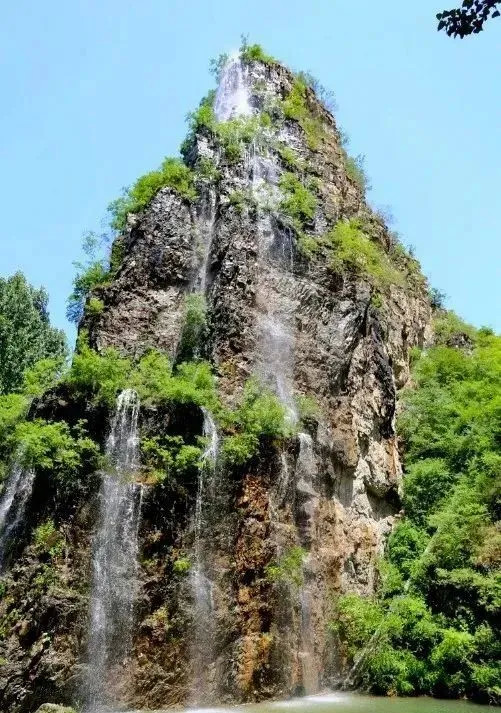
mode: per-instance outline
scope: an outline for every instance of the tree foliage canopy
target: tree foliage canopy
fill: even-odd
[[[40,359],[66,356],[66,343],[64,333],[50,325],[48,310],[48,296],[44,288],[36,289],[29,284],[23,274],[19,272],[8,278],[0,278],[0,394],[12,392],[19,388],[23,379],[24,372]]]
[[[437,30],[444,30],[450,36],[463,38],[472,34],[477,34],[483,30],[485,22],[492,18],[499,17],[501,13],[499,9],[500,4],[500,0],[463,0],[462,5],[459,7],[444,11],[437,14],[438,25]]]
[[[353,593],[338,601],[338,619],[333,625],[339,633],[349,657],[359,657],[358,680],[376,693],[420,694],[425,692],[442,697],[470,697],[486,702],[497,702],[501,699],[500,636],[501,579],[501,338],[484,329],[476,331],[448,313],[439,322],[438,345],[422,354],[413,371],[414,387],[405,393],[398,427],[405,445],[404,518],[389,537],[387,559],[381,565],[382,584],[377,599],[364,599]],[[452,333],[454,325],[462,336],[466,325],[470,333],[466,349],[446,345],[458,342]],[[444,335],[443,322],[448,319],[448,332]]]

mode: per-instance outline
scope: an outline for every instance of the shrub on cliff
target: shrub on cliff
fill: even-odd
[[[84,421],[80,421],[71,429],[66,422],[48,422],[41,419],[19,423],[12,436],[12,449],[17,452],[18,461],[24,468],[47,472],[54,479],[58,482],[58,487],[71,489],[73,482],[84,466],[88,472],[96,468],[100,460],[100,453],[99,446],[86,434]]]
[[[310,223],[314,217],[317,205],[317,200],[313,192],[300,181],[293,173],[287,172],[281,176],[279,184],[284,196],[280,204],[280,210],[290,219],[299,232]]]
[[[332,251],[330,264],[332,269],[338,272],[347,270],[360,275],[372,282],[375,287],[385,289],[391,284],[404,285],[404,278],[401,272],[393,266],[389,258],[380,246],[369,238],[364,232],[362,223],[355,219],[348,221],[339,221],[336,225],[327,235],[325,239]]]
[[[237,431],[224,439],[222,451],[224,460],[230,465],[243,465],[258,453],[261,438],[280,439],[291,436],[291,429],[287,422],[285,408],[276,396],[256,379],[250,379],[245,386],[241,404],[235,411],[221,413],[221,419],[224,427],[228,432]]]
[[[125,189],[123,195],[111,203],[108,208],[111,218],[110,226],[121,233],[125,228],[128,213],[137,213],[143,210],[161,188],[168,186],[187,199],[192,200],[196,197],[196,191],[194,186],[195,180],[193,172],[180,159],[167,157],[158,169],[140,177],[131,188]]]
[[[179,344],[177,358],[182,361],[188,360],[198,356],[202,347],[207,330],[207,310],[205,298],[202,294],[191,294],[186,296],[185,301],[185,320]]]
[[[285,117],[298,122],[305,134],[308,147],[312,150],[317,150],[323,137],[324,131],[322,121],[314,115],[308,105],[307,98],[307,85],[301,77],[296,77],[289,93],[282,103],[282,109]]]

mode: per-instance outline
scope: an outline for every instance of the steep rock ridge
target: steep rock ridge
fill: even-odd
[[[252,116],[271,116],[249,141],[242,141],[239,156],[230,156],[220,133],[201,123],[195,124],[184,155],[195,173],[205,159],[218,171],[216,180],[196,179],[200,197],[192,201],[162,187],[141,214],[128,216],[127,228],[115,243],[123,257],[112,281],[94,292],[105,304],[101,314],[85,317],[82,325],[96,349],[112,346],[135,358],[152,346],[176,358],[186,316],[186,295],[203,290],[207,305],[208,333],[201,352],[214,366],[222,399],[228,407],[237,403],[247,379],[255,373],[272,388],[289,410],[292,424],[298,421],[297,395],[315,397],[316,409],[302,419],[300,435],[289,438],[284,447],[269,443],[252,462],[232,473],[216,467],[204,518],[203,549],[210,592],[212,637],[205,684],[206,702],[256,700],[336,684],[344,667],[327,632],[335,594],[353,590],[369,594],[375,589],[376,564],[399,507],[400,464],[394,428],[397,389],[408,381],[408,349],[428,342],[430,313],[425,284],[409,274],[407,283],[378,290],[364,272],[333,268],[324,237],[341,221],[362,220],[365,233],[387,255],[393,242],[382,220],[369,209],[359,186],[346,172],[346,158],[334,119],[307,86],[302,96],[308,122],[284,114],[283,104],[298,89],[292,72],[275,62],[248,61],[238,66]],[[84,669],[91,560],[91,531],[95,528],[97,484],[91,481],[88,492],[76,496],[65,516],[67,558],[49,595],[37,601],[35,582],[40,564],[30,544],[11,570],[12,589],[0,605],[6,633],[0,653],[8,663],[0,668],[0,703],[7,711],[29,711],[47,700],[73,704],[78,698]],[[132,661],[133,683],[122,694],[122,703],[153,708],[192,700],[194,604],[189,578],[177,572],[185,554],[193,551],[197,482],[145,488],[140,531],[140,580]],[[139,427],[147,435],[165,427],[194,441],[202,432],[202,415],[198,410],[170,413],[144,408]],[[314,207],[299,226],[283,207],[285,174],[293,173],[314,197]],[[70,421],[81,406],[66,402],[60,393],[45,408],[62,411]],[[290,577],[272,578],[270,566],[281,569],[300,552]],[[90,415],[90,421],[105,440],[101,417]],[[310,251],[304,248],[304,235],[320,246]],[[15,607],[22,623],[9,630]],[[294,167],[290,166],[283,148],[294,151]],[[42,494],[46,513],[52,505]]]

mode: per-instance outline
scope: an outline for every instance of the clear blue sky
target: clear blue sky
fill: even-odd
[[[100,228],[109,201],[141,174],[155,167],[165,155],[176,154],[185,132],[184,118],[213,83],[207,68],[211,57],[238,46],[242,32],[294,69],[308,69],[337,94],[339,123],[350,133],[352,153],[364,153],[373,187],[369,197],[375,206],[391,205],[396,228],[415,249],[431,282],[449,295],[449,306],[476,325],[487,324],[501,330],[500,293],[501,83],[499,79],[501,20],[494,20],[480,36],[455,41],[435,32],[435,12],[455,4],[453,0],[397,0],[348,2],[344,0],[255,0],[248,2],[233,0],[53,0],[47,3],[22,0],[4,5],[0,30],[0,78],[3,102],[0,117],[1,275],[23,270],[32,283],[47,286],[54,323],[68,329],[64,314],[73,272],[72,261],[79,258],[82,232]]]

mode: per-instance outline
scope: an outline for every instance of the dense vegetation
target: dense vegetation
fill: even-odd
[[[437,324],[437,345],[417,357],[413,373],[414,387],[402,395],[404,407],[398,423],[405,454],[404,517],[391,535],[385,561],[381,563],[381,584],[378,598],[370,601],[351,594],[337,601],[338,622],[334,625],[344,644],[346,656],[357,661],[352,679],[378,693],[423,694],[457,697],[467,696],[486,701],[499,701],[501,674],[500,660],[501,564],[501,338],[486,330],[474,331],[451,313],[443,313]],[[454,346],[459,341],[464,348]]]
[[[48,296],[43,288],[34,289],[20,272],[10,278],[0,278],[0,395],[16,390],[21,384],[24,372],[38,360],[50,357],[64,358],[66,354],[66,345],[64,333],[50,325],[48,313]]]

